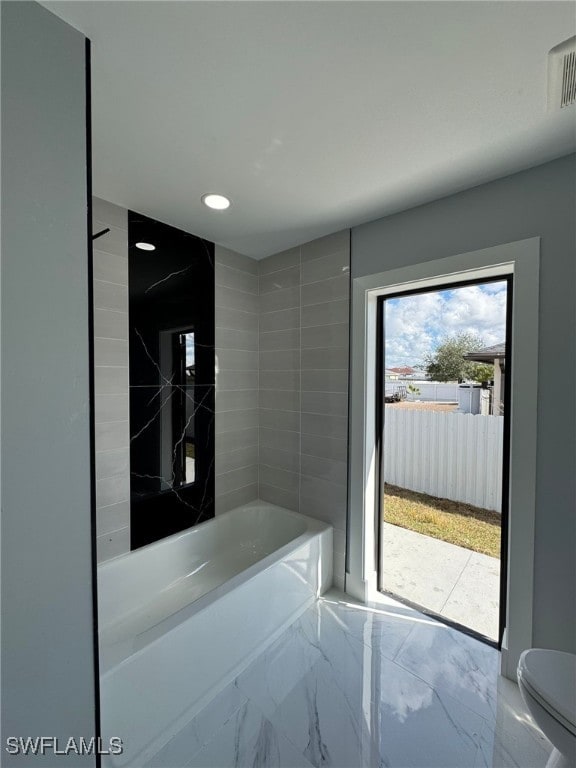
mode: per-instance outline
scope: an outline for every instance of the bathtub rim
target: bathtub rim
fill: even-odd
[[[275,504],[261,500],[255,500],[226,511],[200,523],[138,548],[117,555],[97,564],[98,573],[107,569],[132,556],[147,552],[155,551],[189,535],[194,530],[204,529],[208,526],[214,525],[219,521],[237,512],[259,506],[263,506],[303,520],[314,528],[318,525],[318,532],[331,527],[331,524]],[[300,535],[308,532],[309,528]]]
[[[256,504],[251,502],[235,508],[217,517],[193,527],[195,529],[207,525],[233,513],[261,505],[267,508],[272,508],[283,514],[293,516],[303,520],[307,524],[304,531],[275,550],[206,592],[202,595],[149,627],[134,637],[141,638],[141,643],[132,643],[138,645],[127,652],[118,651],[118,659],[114,660],[114,653],[110,651],[117,644],[105,643],[105,629],[113,624],[100,622],[98,637],[98,646],[100,658],[100,677],[102,681],[136,656],[144,652],[147,647],[161,641],[169,632],[176,631],[188,620],[196,616],[218,600],[256,576],[266,571],[284,559],[288,553],[295,553],[315,536],[329,535],[332,540],[333,532],[333,525],[267,502],[260,501]],[[138,552],[167,544],[189,534],[192,529],[186,529],[158,542],[154,542],[137,550]],[[102,568],[111,563],[116,563],[133,553],[125,553],[102,564]],[[323,590],[320,584],[319,593]],[[112,660],[105,658],[111,656]]]

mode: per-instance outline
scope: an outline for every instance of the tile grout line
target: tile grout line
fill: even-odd
[[[239,272],[243,274],[248,275],[251,277],[255,277],[257,281],[259,276],[257,270],[254,274],[248,270],[244,268],[239,267],[235,267],[228,264],[226,264],[222,261],[220,261],[219,264],[223,268],[232,270],[236,272]],[[245,257],[249,259],[252,257]],[[229,287],[227,286],[220,286],[223,287]]]
[[[97,538],[108,536],[119,533],[123,531],[128,531],[129,533],[130,528],[129,524],[128,526],[123,526],[117,529],[114,529],[103,533],[99,533],[97,534]]]
[[[228,291],[232,291],[236,293],[239,293],[245,296],[249,296],[257,298],[259,296],[258,292],[248,291],[243,290],[239,288],[233,288],[233,287],[220,284],[215,284],[215,289],[224,289]],[[248,312],[251,310],[245,310]],[[247,274],[246,272],[242,274]],[[241,309],[237,311],[242,311]]]
[[[305,260],[303,263],[307,264],[312,263],[321,259],[326,259],[346,251],[347,245],[336,250],[332,250],[328,253]],[[277,269],[264,273],[264,276],[266,276],[293,268],[300,264],[294,264],[294,265]],[[299,263],[302,263],[302,248],[310,243],[305,243],[286,250],[299,250]],[[267,259],[280,254],[276,253],[257,260],[259,264],[264,263]],[[324,239],[323,237],[316,239]],[[331,237],[328,235],[324,237]],[[278,253],[284,253],[282,251]]]
[[[325,277],[314,280],[303,281],[300,275],[300,280],[299,284],[280,286],[282,287],[273,287],[262,292],[262,295],[267,295],[284,290],[299,287],[306,287],[316,285],[319,283],[325,283],[334,280],[340,279],[348,274],[348,270],[335,275],[329,275]],[[297,269],[298,265],[297,265],[269,274],[276,274],[287,271]],[[221,285],[220,287],[229,287],[227,286]],[[329,257],[320,257],[324,259]]]
[[[105,280],[101,278],[94,277],[94,283],[102,283],[106,285],[113,285],[119,287],[125,288],[128,290],[129,285],[128,287],[127,283],[119,283],[115,281],[107,280]]]
[[[104,255],[117,257],[118,258],[124,259],[128,262],[128,254],[124,255],[118,251],[121,249],[117,249],[117,251],[107,250],[100,248],[94,248],[94,253],[104,254]]]
[[[121,533],[125,531],[129,531],[129,526],[123,526],[120,528],[116,528],[112,530],[102,533],[97,533],[96,540],[100,539],[104,537],[114,536]],[[100,561],[100,563],[107,561],[105,559],[104,561]],[[124,553],[118,553],[121,554],[126,554]]]

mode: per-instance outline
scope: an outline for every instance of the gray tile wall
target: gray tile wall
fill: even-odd
[[[261,499],[295,510],[299,510],[300,468],[300,248],[295,248],[267,258],[259,262],[260,349],[259,356],[259,431],[260,441],[259,464],[259,495]]]
[[[216,382],[215,444],[216,515],[259,498],[332,523],[335,530],[335,584],[343,588],[347,489],[349,234],[347,230],[269,257],[259,262],[217,245],[215,250]],[[129,551],[129,468],[128,318],[127,210],[94,198],[94,232],[110,226],[111,232],[95,241],[94,259],[97,521],[99,562]]]
[[[93,230],[95,234],[108,227],[110,232],[94,240],[94,322],[96,455],[97,553],[100,562],[130,550],[130,514],[129,491],[130,486],[128,368],[128,222],[126,210],[94,197],[93,202]]]
[[[344,587],[347,474],[349,269],[350,265],[350,232],[346,230],[258,261],[260,316],[259,349],[259,498],[331,523],[334,527],[334,570],[336,587]]]
[[[258,262],[217,245],[215,249],[215,310],[216,378],[215,455],[216,515],[243,504],[255,500],[258,494]]]
[[[128,257],[127,228],[127,210],[94,197],[93,204],[94,233],[106,228],[112,230],[95,241],[94,257],[95,393],[96,428],[96,485],[98,558],[100,562],[128,551],[130,547],[129,456]],[[257,262],[216,245],[215,267],[217,380],[215,425],[216,433],[216,514],[258,498],[258,291]]]

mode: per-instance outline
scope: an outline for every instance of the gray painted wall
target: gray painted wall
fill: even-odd
[[[259,491],[260,498],[328,522],[334,526],[334,563],[335,585],[344,588],[344,574],[347,483],[348,349],[350,236],[349,229],[269,257],[259,262],[260,325],[259,342],[259,423],[260,428]]]
[[[258,498],[258,292],[257,261],[217,245],[215,249],[215,314],[216,376],[215,475],[216,515]]]
[[[352,276],[357,277],[536,236],[541,237],[541,270],[540,274],[537,479],[537,501],[535,543],[534,645],[576,652],[576,579],[575,444],[576,400],[574,393],[576,354],[576,225],[576,155],[571,155],[534,168],[398,214],[352,229]]]
[[[95,694],[93,656],[92,569],[90,490],[89,343],[85,91],[85,37],[35,3],[1,3],[2,41],[2,239],[1,243],[2,367],[1,389],[2,447],[1,527],[2,537],[2,738],[17,736],[91,737],[95,732]],[[2,766],[95,765],[94,757],[9,756],[1,743]]]
[[[128,221],[127,210],[97,198],[93,198],[93,230],[95,234],[109,227],[110,231],[94,240],[94,294],[95,420],[97,531],[97,555],[100,562],[130,551],[130,480],[128,316]]]

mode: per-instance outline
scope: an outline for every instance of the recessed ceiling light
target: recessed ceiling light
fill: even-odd
[[[153,251],[157,248],[153,244],[145,242],[139,242],[135,244],[137,248],[146,251]]]
[[[222,195],[213,193],[209,193],[202,196],[202,202],[208,207],[214,210],[225,210],[230,207],[231,201],[226,197]]]

